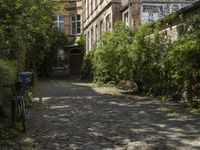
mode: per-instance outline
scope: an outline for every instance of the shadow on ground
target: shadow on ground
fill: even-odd
[[[21,143],[21,149],[25,149],[29,148],[42,150],[47,149],[83,149],[88,150],[109,149],[124,150],[122,149],[133,150],[137,149],[142,150],[165,150],[170,149],[184,150],[200,149],[200,118],[192,116],[173,113],[168,113],[171,106],[180,109],[177,104],[171,103],[165,104],[161,102],[138,96],[116,95],[117,91],[116,89],[108,88],[97,88],[91,84],[78,82],[70,80],[49,79],[51,80],[41,81],[35,90],[33,106],[29,113],[28,134],[24,135],[23,140]],[[111,95],[105,94],[110,92]]]

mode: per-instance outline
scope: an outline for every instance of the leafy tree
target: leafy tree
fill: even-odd
[[[52,66],[55,62],[56,53],[59,48],[64,48],[68,41],[64,33],[60,32],[57,28],[54,21],[55,17],[54,16],[55,12],[58,11],[57,3],[60,1],[44,0],[1,0],[0,3],[0,86],[4,83],[13,82],[17,77],[17,73],[21,71],[34,71],[39,74],[43,74],[48,75],[51,71]],[[4,99],[1,97],[0,95],[0,99]]]
[[[95,71],[94,74],[95,81],[104,82],[108,82],[112,81],[116,83],[123,79],[130,79],[131,71],[131,61],[129,56],[130,44],[132,40],[132,36],[133,32],[130,28],[126,28],[124,24],[119,22],[115,26],[112,32],[106,32],[101,38],[99,47],[95,50],[94,55],[93,62]],[[129,34],[129,36],[126,35]]]
[[[62,43],[61,47],[68,42],[64,36],[60,36],[61,34],[56,27],[54,21],[54,14],[57,9],[56,3],[50,0],[43,0],[39,1],[31,0],[22,0],[18,1],[12,0],[1,0],[0,11],[1,14],[0,19],[0,35],[1,43],[2,47],[0,47],[0,52],[4,51],[4,49],[8,47],[11,49],[12,57],[14,59],[18,59],[19,56],[20,64],[20,71],[25,70],[38,70],[45,62],[52,61],[49,59],[47,60],[48,56],[54,56],[56,49],[60,47],[54,42],[60,42],[61,38],[65,39],[65,43]],[[5,56],[2,57],[5,59]],[[51,66],[48,67],[51,68]]]

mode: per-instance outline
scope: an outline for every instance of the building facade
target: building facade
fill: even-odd
[[[56,68],[68,70],[71,75],[73,75],[77,74],[81,64],[82,58],[81,50],[78,44],[77,44],[80,38],[80,36],[83,32],[83,28],[82,21],[83,23],[82,16],[82,0],[62,0],[64,1],[60,1],[60,5],[61,11],[56,14],[55,18],[56,18],[55,22],[57,26],[60,31],[64,32],[71,44],[70,45],[66,45],[65,49],[59,49],[58,52],[57,60],[57,64]]]
[[[170,14],[181,9],[182,8],[187,6],[196,1],[194,0],[83,0],[83,32],[86,39],[86,49],[88,53],[90,51],[97,46],[98,46],[98,42],[103,32],[111,30],[115,23],[120,20],[124,22],[127,26],[138,27],[147,22],[153,22],[157,20],[161,19]]]
[[[140,26],[145,23],[153,22],[163,18],[168,15],[181,9],[195,2],[195,0],[132,0],[128,2],[127,2],[125,6],[122,9],[122,20],[127,26],[131,26],[136,27]]]
[[[90,51],[99,45],[99,41],[101,36],[104,32],[109,31],[113,28],[114,24],[118,21],[122,21],[128,26],[136,28],[147,22],[153,22],[161,19],[168,15],[181,9],[191,4],[197,0],[64,0],[62,5],[64,10],[62,13],[58,13],[56,17],[56,23],[59,29],[64,32],[69,38],[73,44],[67,46],[65,52],[67,50],[69,58],[69,66],[75,66],[76,69],[73,68],[74,75],[80,66],[81,62],[80,50],[77,42],[81,34],[84,34],[86,41],[86,52]],[[63,59],[62,55],[64,55],[63,50],[59,50],[59,59]]]
[[[120,13],[121,5],[121,0],[83,0],[83,25],[84,35],[86,39],[86,49],[88,53],[90,51],[98,45],[99,38],[100,38],[103,33],[103,32],[111,30],[111,29],[114,25],[116,21],[121,20],[121,11]]]
[[[60,31],[64,32],[75,44],[79,38],[80,34],[81,34],[83,29],[82,26],[82,0],[63,0],[65,1],[61,1],[60,4],[61,11],[56,14],[56,24]]]
[[[68,0],[66,1],[65,12],[64,12],[66,16],[65,28],[65,32],[67,36],[68,35],[71,39],[75,40],[72,42],[76,43],[79,39],[80,35],[81,34],[83,29],[82,26],[82,0]]]

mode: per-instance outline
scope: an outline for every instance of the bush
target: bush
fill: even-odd
[[[173,84],[176,88],[176,90],[179,94],[180,96],[183,92],[187,93],[186,98],[186,100],[191,100],[200,96],[198,85],[200,74],[200,67],[199,69],[200,61],[200,47],[199,45],[200,41],[199,36],[200,38],[200,31],[199,27],[200,21],[200,16],[194,16],[193,22],[188,25],[191,27],[191,30],[187,32],[184,36],[180,37],[178,41],[174,42],[170,51],[168,54],[167,59],[169,66],[170,71],[169,74],[171,78]]]
[[[139,84],[141,90],[147,93],[155,95],[160,95],[162,91],[162,87],[164,79],[164,72],[162,60],[165,56],[165,51],[164,47],[168,47],[167,39],[165,38],[164,37],[163,33],[159,33],[159,31],[157,28],[153,28],[148,25],[144,25],[136,31],[136,33],[133,39],[133,42],[131,46],[130,55],[132,59],[132,65],[133,71],[132,80],[133,80]]]
[[[172,43],[168,39],[164,32],[160,32],[159,24],[155,24],[154,26],[144,25],[136,30],[129,29],[122,23],[117,23],[112,32],[107,32],[101,37],[99,45],[92,53],[90,57],[85,58],[85,63],[82,68],[83,72],[83,76],[89,74],[91,69],[93,73],[93,79],[95,82],[104,84],[111,83],[117,84],[121,81],[126,80],[135,81],[139,87],[140,91],[144,92],[145,94],[157,96],[161,96],[163,100],[179,100],[183,98],[187,101],[191,101],[200,98],[200,81],[200,44],[200,15],[194,15],[194,17],[185,21],[188,27],[184,34],[176,41]]]
[[[107,83],[108,82],[113,82],[116,84],[121,80],[125,79],[129,80],[131,75],[132,68],[131,64],[131,60],[129,56],[130,44],[132,40],[133,34],[132,36],[133,32],[130,28],[126,28],[124,24],[119,22],[115,26],[113,30],[113,32],[108,32],[103,35],[100,41],[100,45],[94,52],[93,62],[94,68],[94,81],[99,82]]]
[[[80,80],[81,79],[92,81],[93,79],[93,70],[92,57],[92,53],[85,55],[83,61],[81,68],[80,74],[79,78],[80,76]]]
[[[13,82],[16,78],[16,66],[15,62],[10,61],[6,60],[8,61],[0,59],[0,83],[1,85],[7,83]]]
[[[0,59],[0,86],[2,86],[4,84],[13,83],[16,78],[16,67],[15,62],[7,61]],[[7,110],[6,106],[8,106],[8,101],[3,101],[5,98],[4,97],[6,93],[6,90],[1,87],[0,88],[0,92],[1,90],[0,97],[0,117],[6,116],[4,115],[7,113],[4,113],[8,111]]]

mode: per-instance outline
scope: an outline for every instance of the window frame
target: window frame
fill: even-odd
[[[79,14],[73,14],[72,16],[71,14],[70,20],[71,24],[71,28],[70,31],[71,35],[80,35],[81,33],[81,15]],[[80,31],[78,33],[78,27]],[[76,27],[73,27],[73,23],[75,26]],[[73,29],[75,32],[76,33],[73,33]],[[79,15],[79,19],[78,21],[78,17]],[[73,19],[74,16],[74,21]]]
[[[65,30],[65,16],[60,14],[57,14],[56,16],[56,20],[55,20],[57,28],[62,32],[66,31]],[[63,24],[63,29],[62,29],[60,24]],[[63,20],[60,20],[60,17],[63,17]]]

